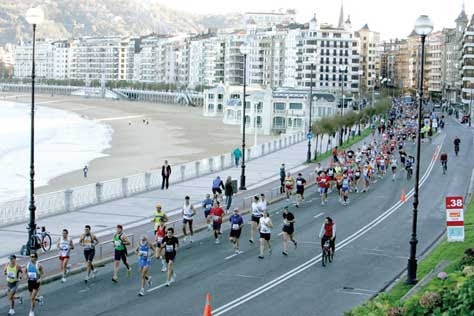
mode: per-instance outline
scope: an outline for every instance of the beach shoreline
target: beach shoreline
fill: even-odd
[[[69,188],[123,177],[161,168],[164,160],[168,160],[172,166],[182,163],[205,158],[228,152],[241,145],[241,137],[240,126],[224,125],[221,118],[203,117],[201,107],[192,107],[177,105],[86,98],[67,96],[53,96],[38,94],[36,98],[36,104],[75,113],[85,118],[108,124],[113,130],[111,147],[101,152],[107,156],[91,160],[88,165],[89,171],[87,179],[83,175],[82,169],[66,173],[50,180],[47,185],[35,188],[37,194],[59,191]],[[29,96],[10,93],[1,96],[0,100],[4,99],[12,102],[27,103],[31,102]],[[259,135],[258,140],[260,144],[273,138],[272,137]],[[247,135],[247,146],[253,146],[254,139],[253,135]]]

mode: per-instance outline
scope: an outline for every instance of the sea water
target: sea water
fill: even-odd
[[[108,125],[91,120],[74,113],[39,105],[35,111],[35,187],[47,185],[50,180],[63,174],[83,168],[89,162],[94,159],[107,156],[101,152],[110,147],[113,129]],[[30,142],[30,117],[31,105],[5,101],[0,101],[0,202],[23,197],[28,194],[29,186]]]

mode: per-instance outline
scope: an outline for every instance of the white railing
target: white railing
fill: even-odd
[[[72,211],[97,204],[156,189],[161,187],[161,169],[157,169],[148,172],[72,188],[66,190],[43,194],[36,196],[36,217],[42,217]],[[174,166],[174,170],[170,177],[170,183],[177,183],[201,176],[227,169],[233,166],[234,160],[231,153],[227,153]],[[0,203],[0,226],[3,226],[26,221],[29,217],[29,199],[25,197]],[[305,140],[304,132],[289,135],[246,149],[246,161],[250,161],[268,154],[285,148]]]

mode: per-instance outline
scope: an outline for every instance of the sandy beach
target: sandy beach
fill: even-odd
[[[89,177],[84,178],[81,170],[68,173],[51,180],[47,186],[37,188],[37,193],[43,193],[56,191],[71,187],[112,179],[160,168],[166,158],[172,166],[184,162],[196,160],[231,151],[241,145],[241,135],[239,126],[224,125],[221,118],[211,118],[202,116],[202,108],[187,107],[178,105],[107,100],[75,97],[36,95],[36,102],[41,105],[73,112],[92,120],[98,120],[111,126],[114,132],[112,138],[111,147],[103,152],[108,156],[94,160],[89,163]],[[15,102],[30,103],[29,95],[6,94],[7,100]],[[247,135],[247,145],[252,147],[254,140],[254,135]],[[258,140],[259,144],[272,138],[259,135]],[[142,120],[148,120],[149,124],[145,124]]]

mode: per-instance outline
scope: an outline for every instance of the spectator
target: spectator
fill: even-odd
[[[86,164],[83,169],[83,172],[84,178],[87,178],[88,172],[88,167]]]
[[[228,176],[225,183],[224,188],[225,195],[226,199],[226,211],[229,211],[232,201],[232,197],[234,193],[233,187],[232,184],[232,180],[230,176]]]
[[[169,186],[169,179],[171,172],[171,168],[166,159],[164,162],[164,164],[162,167],[162,185],[161,189],[163,190],[165,187],[165,185],[167,190]]]
[[[285,180],[286,174],[285,165],[283,162],[280,168],[280,184],[281,182],[280,190],[280,194],[286,193],[285,192]]]
[[[237,167],[238,167],[240,163],[240,159],[242,155],[242,152],[240,148],[235,148],[232,154],[234,158],[236,168]]]

